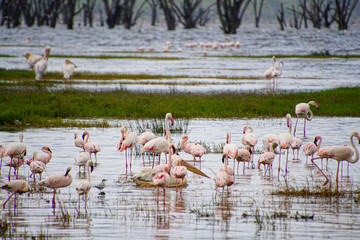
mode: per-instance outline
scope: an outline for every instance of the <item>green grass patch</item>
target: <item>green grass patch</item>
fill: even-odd
[[[37,127],[70,126],[77,124],[70,121],[63,123],[62,119],[162,119],[167,112],[171,112],[175,118],[189,119],[194,118],[256,118],[283,117],[288,113],[293,114],[295,105],[301,102],[316,101],[320,110],[312,109],[315,116],[342,117],[359,117],[360,106],[356,99],[360,99],[360,88],[342,88],[310,93],[285,93],[276,95],[255,93],[227,93],[205,94],[171,93],[139,93],[120,90],[114,91],[94,92],[71,90],[67,90],[51,92],[39,87],[34,90],[20,90],[0,89],[0,126],[5,127],[17,126],[28,127]],[[110,126],[105,122],[100,122],[105,127]]]

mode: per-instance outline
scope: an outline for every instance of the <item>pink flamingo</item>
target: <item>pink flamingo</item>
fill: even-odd
[[[174,167],[172,171],[176,179],[181,179],[181,183],[180,194],[182,194],[182,188],[183,182],[185,178],[187,175],[187,169],[183,164],[184,160],[178,155],[177,150],[174,151],[175,147],[172,148],[174,149],[172,149],[174,153],[171,160],[174,164]],[[178,191],[178,186],[176,183],[176,194]]]
[[[291,115],[287,113],[286,118],[287,122],[287,126],[289,129],[288,133],[280,133],[279,136],[279,148],[280,146],[279,160],[278,177],[279,179],[280,169],[281,155],[281,151],[282,149],[286,149],[287,150],[286,161],[285,171],[287,175],[287,173],[288,155],[292,140],[293,136],[291,134]]]
[[[97,162],[97,153],[101,151],[101,149],[97,143],[89,141],[89,132],[87,131],[86,130],[83,134],[82,138],[84,139],[84,145],[85,151],[87,151],[90,155],[90,160],[91,158],[91,157],[92,152],[95,156],[95,166]],[[85,138],[86,135],[86,140]]]
[[[3,159],[4,155],[5,157],[5,153],[6,145],[4,143],[0,143],[0,156],[1,160],[0,167],[0,173],[1,175],[1,170]]]
[[[6,204],[10,199],[13,195],[15,195],[14,208],[16,207],[16,195],[14,194],[20,194],[25,193],[31,191],[31,188],[28,182],[24,180],[12,180],[0,186],[0,188],[8,191],[12,193],[3,204],[3,208],[5,209]]]
[[[298,161],[299,157],[299,150],[301,147],[303,143],[303,140],[299,138],[295,137],[292,138],[291,147],[293,151],[293,159],[297,159]],[[295,150],[297,150],[297,158],[295,158]]]
[[[31,54],[28,52],[27,51],[24,55],[27,60],[27,64],[28,64],[30,70],[33,71],[34,71],[35,64],[40,60],[44,57],[43,56],[35,54]]]
[[[223,148],[223,155],[225,154],[227,156],[232,158],[234,162],[234,169],[235,167],[235,160],[238,154],[238,147],[234,144],[231,143],[231,133],[232,132],[228,131],[226,133],[227,138],[226,139],[226,143]]]
[[[244,146],[249,145],[252,149],[252,156],[251,161],[253,164],[253,158],[255,153],[255,149],[254,148],[258,141],[258,138],[256,134],[254,133],[253,132],[253,128],[249,126],[245,125],[243,129],[243,134],[244,134],[241,140],[241,141]],[[249,130],[249,132],[246,131]]]
[[[275,68],[271,74],[272,79],[273,78],[274,84],[275,86],[275,79],[279,78],[282,74],[281,63],[284,67],[284,63],[283,61],[279,61],[278,65],[278,69]]]
[[[147,152],[151,152],[159,155],[159,164],[160,162],[160,158],[162,153],[164,153],[166,158],[166,153],[168,153],[169,149],[169,141],[171,138],[171,133],[169,129],[168,122],[168,118],[173,126],[174,121],[171,113],[167,113],[165,117],[165,138],[159,137],[153,139],[147,142],[143,147],[140,152],[141,153]],[[155,154],[154,156],[153,161],[153,168],[154,166],[155,158]]]
[[[239,171],[239,163],[242,162],[244,163],[243,170],[243,175],[245,175],[245,163],[248,162],[248,164],[251,160],[251,152],[252,154],[251,147],[248,145],[247,145],[242,149],[238,149],[238,155],[236,156],[237,164],[237,175]]]
[[[45,46],[45,52],[44,57],[37,62],[36,62],[35,66],[36,80],[41,80],[44,75],[44,81],[45,79],[47,68],[47,63],[49,55],[51,49],[48,45],[46,48]]]
[[[270,151],[265,152],[261,154],[259,159],[258,162],[258,169],[260,169],[260,164],[267,165],[265,168],[264,176],[266,176],[267,171],[269,171],[269,176],[270,178],[270,173],[272,169],[272,165],[274,161],[275,157],[274,151],[273,149],[276,145],[274,141],[271,145],[270,143]]]
[[[189,143],[191,142],[186,143],[188,140],[188,136],[186,135],[182,137],[181,146],[183,150],[187,153],[192,155],[193,157],[194,163],[195,165],[196,157],[199,157],[200,164],[201,162],[201,158],[203,154],[206,154],[206,151],[204,147],[196,142],[194,143]]]
[[[304,137],[305,139],[306,131],[305,132],[306,125],[306,120],[311,121],[313,117],[313,114],[311,110],[310,109],[310,105],[312,105],[316,107],[317,110],[319,108],[315,101],[310,101],[307,103],[300,103],[295,106],[295,113],[297,116],[296,125],[295,123],[294,132],[294,136],[295,136],[297,125],[299,117],[303,117],[304,119]]]
[[[66,174],[62,174],[49,176],[43,180],[38,183],[39,186],[46,186],[46,187],[54,189],[53,197],[52,202],[52,207],[55,208],[55,198],[56,192],[58,188],[63,188],[69,186],[72,182],[72,176],[68,173],[71,171],[71,167],[68,167],[65,173]]]
[[[270,145],[273,144],[273,148],[274,152],[275,150],[278,145],[278,135],[274,134],[267,134],[263,137],[262,141],[264,148],[268,151],[270,151]]]
[[[306,143],[303,147],[303,150],[306,157],[306,161],[307,163],[308,156],[312,156],[310,157],[313,158],[313,155],[317,152],[320,147],[322,140],[321,136],[315,136],[314,141],[315,142],[310,142]]]
[[[80,169],[82,165],[84,168],[84,174],[85,172],[86,163],[90,160],[90,154],[87,152],[83,151],[79,153],[75,158],[75,165],[79,166],[79,171],[81,174],[81,169]]]
[[[76,190],[79,195],[79,211],[80,209],[80,199],[81,195],[85,195],[85,211],[87,211],[87,201],[88,193],[90,190],[92,186],[91,183],[91,172],[93,171],[94,167],[94,165],[92,161],[90,160],[86,162],[87,179],[85,180],[83,180],[78,183],[76,187]]]
[[[227,154],[223,154],[222,160],[224,165],[220,168],[219,172],[218,172],[214,175],[215,187],[216,188],[215,199],[216,199],[217,192],[217,188],[222,187],[224,192],[225,185],[227,188],[233,184],[234,182],[234,178],[232,173],[229,173],[228,162],[228,156]]]
[[[33,157],[35,161],[40,161],[44,163],[45,165],[49,163],[52,157],[52,153],[51,149],[47,146],[43,146],[41,150],[45,153],[47,153],[47,155],[37,155],[37,152],[35,151],[34,150]]]
[[[264,74],[264,78],[269,79],[271,79],[272,75],[272,72],[276,69],[275,65],[276,59],[274,55],[272,58],[272,66],[266,70]]]
[[[85,152],[84,145],[84,139],[83,139],[80,137],[78,137],[78,133],[76,131],[74,134],[74,142],[75,146],[84,150]]]
[[[29,177],[33,176],[33,180],[35,184],[36,180],[35,174],[39,174],[40,178],[40,182],[41,180],[41,176],[43,172],[45,169],[45,165],[42,161],[36,160],[35,159],[35,153],[37,152],[34,152],[34,154],[32,158],[26,161],[26,164],[29,165],[30,169],[31,173],[32,172],[30,176]]]
[[[156,137],[158,137],[153,133],[152,133],[150,129],[146,129],[146,131],[142,133],[139,137],[139,145],[143,146],[149,141]],[[149,155],[149,163],[150,161],[150,153]],[[143,161],[144,159],[144,153],[143,155]]]
[[[134,132],[128,132],[128,128],[127,126],[123,126],[121,131],[123,136],[123,141],[122,141],[120,149],[117,149],[121,152],[125,150],[126,162],[126,172],[127,170],[128,165],[127,156],[127,149],[129,149],[131,150],[130,159],[130,170],[131,172],[132,160],[133,148],[134,148],[138,141],[138,137],[136,133]]]
[[[325,186],[329,181],[328,177],[324,174],[322,170],[318,167],[314,161],[315,160],[321,158],[334,159],[338,161],[336,180],[336,189],[338,192],[338,180],[339,168],[340,164],[342,161],[346,161],[349,163],[356,163],[359,159],[359,154],[358,150],[355,146],[353,141],[353,137],[357,138],[360,145],[360,137],[358,133],[356,132],[352,132],[350,136],[350,141],[352,149],[350,147],[342,145],[341,146],[337,146],[321,147],[316,154],[320,157],[312,158],[311,161],[319,170],[326,179],[326,180],[324,184]],[[353,159],[352,157],[354,153],[355,151],[355,155]]]
[[[13,157],[20,158],[26,156],[26,146],[23,142],[23,138],[24,138],[23,134],[19,134],[19,142],[13,142],[9,144],[6,146],[4,156],[8,156],[11,158],[15,158]]]
[[[24,163],[25,161],[24,157],[12,157],[14,158],[10,158],[5,164],[5,166],[9,166],[10,167],[9,170],[8,180],[10,181],[11,168],[14,168],[14,174],[16,177],[16,179],[18,179],[18,175],[19,169]]]

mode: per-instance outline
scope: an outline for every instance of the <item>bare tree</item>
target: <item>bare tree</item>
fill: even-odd
[[[335,14],[334,18],[338,25],[338,29],[340,30],[344,30],[348,29],[352,13],[358,3],[358,0],[335,0]]]
[[[76,6],[80,4],[79,3],[78,0],[68,0],[64,3],[63,14],[67,29],[73,29],[74,21],[74,17],[82,11],[82,7],[80,8]],[[78,10],[75,9],[78,8]]]
[[[112,0],[111,5],[109,4],[108,0],[103,0],[105,10],[106,18],[106,22],[108,26],[110,29],[115,27],[115,26],[119,20],[121,11],[120,0]]]
[[[143,12],[143,6],[144,6],[146,2],[144,0],[142,3],[139,7],[137,11],[134,14],[134,8],[136,1],[137,0],[123,0],[123,6],[124,12],[123,10],[124,15],[122,20],[123,20],[124,27],[127,29],[129,29],[136,24],[136,20],[140,17]]]
[[[97,0],[86,0],[86,1],[83,5],[83,14],[84,24],[86,27],[88,22],[91,28],[93,24],[93,14],[96,1]]]
[[[160,7],[163,11],[163,12],[167,26],[168,30],[175,30],[176,26],[176,22],[175,13],[172,7],[172,6],[168,0],[159,0],[160,2]]]
[[[60,14],[63,10],[64,7],[63,2],[62,0],[47,0],[46,15],[47,15],[49,19],[49,26],[55,28],[56,26],[57,21]]]
[[[14,28],[20,26],[21,22],[21,12],[22,10],[21,5],[21,1],[19,0],[2,0],[0,3],[0,8],[2,12],[0,23],[1,27],[2,26],[6,24],[7,28]]]
[[[21,6],[24,19],[25,24],[30,27],[34,25],[35,22],[35,18],[36,14],[35,5],[33,0],[21,0]]]
[[[200,19],[201,15],[201,11],[200,6],[202,0],[180,0],[178,4],[172,0],[171,1],[171,3],[173,7],[175,13],[179,21],[183,25],[185,29],[195,28]]]
[[[151,12],[151,25],[154,26],[156,25],[157,15],[157,10],[159,6],[159,0],[145,0],[148,5],[150,6]]]
[[[200,13],[201,13],[199,21],[199,25],[201,26],[205,26],[206,24],[210,19],[213,14],[212,13],[212,7],[216,4],[214,3],[211,4],[205,8],[200,7]]]
[[[280,4],[280,9],[278,10],[277,19],[279,23],[281,31],[284,31],[286,24],[285,15],[284,6],[283,8],[283,3]]]
[[[220,19],[221,27],[224,33],[227,34],[235,34],[237,29],[241,24],[243,16],[251,0],[217,0],[217,7],[218,15]]]
[[[258,28],[259,26],[259,24],[261,16],[263,4],[264,0],[260,0],[260,4],[258,9],[257,4],[257,0],[253,0],[254,13],[255,17],[255,27]]]
[[[295,28],[297,29],[301,29],[302,22],[303,18],[303,14],[302,16],[301,12],[297,11],[294,5],[293,4],[291,9],[290,9],[292,12],[292,19],[290,19],[290,26]]]

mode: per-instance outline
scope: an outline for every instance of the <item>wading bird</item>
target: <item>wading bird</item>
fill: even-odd
[[[223,192],[226,185],[228,191],[228,187],[232,185],[234,183],[234,179],[233,174],[229,174],[228,167],[228,156],[227,154],[223,154],[222,160],[224,165],[220,168],[219,172],[218,172],[214,175],[215,189],[216,190],[215,197],[216,200],[217,191],[217,188],[223,188]]]
[[[118,150],[121,152],[125,150],[126,162],[126,170],[127,172],[128,162],[127,158],[128,152],[127,154],[127,149],[130,149],[130,170],[131,172],[132,161],[133,149],[137,143],[138,141],[138,137],[136,133],[134,132],[130,132],[128,131],[128,127],[124,125],[121,129],[122,136],[122,140],[120,148]]]
[[[272,66],[266,70],[264,74],[264,78],[271,79],[272,75],[272,72],[276,69],[275,65],[276,59],[274,55],[272,58]]]
[[[92,161],[90,159],[86,164],[87,179],[79,182],[76,187],[76,190],[79,195],[79,211],[80,209],[80,199],[81,195],[84,195],[85,199],[85,211],[87,211],[87,201],[88,193],[90,190],[92,186],[91,183],[91,172],[93,171],[94,167],[94,165]]]
[[[39,186],[43,186],[54,189],[52,202],[52,206],[54,209],[56,204],[55,200],[56,192],[58,188],[64,188],[68,186],[72,183],[72,176],[68,173],[71,171],[71,167],[68,167],[65,173],[66,174],[62,174],[49,176],[43,180],[38,183]]]
[[[241,162],[245,163],[243,165],[243,175],[245,175],[245,165],[246,161],[248,164],[251,160],[251,152],[252,154],[251,147],[248,145],[247,145],[242,149],[238,149],[238,155],[236,156],[237,164],[237,175],[239,171],[239,163]]]
[[[24,180],[12,180],[0,186],[0,188],[10,192],[12,192],[12,193],[3,204],[3,208],[5,209],[6,204],[10,199],[13,195],[15,195],[14,208],[16,207],[16,194],[20,194],[28,192],[32,189],[31,188],[28,182]]]
[[[255,153],[255,149],[254,148],[258,141],[258,139],[257,135],[253,132],[253,128],[249,126],[245,125],[243,129],[243,134],[244,134],[241,140],[241,141],[244,146],[249,145],[251,147],[252,151],[252,156],[251,161],[253,164],[253,158]],[[248,130],[250,131],[247,131]]]
[[[275,156],[273,148],[277,145],[275,142],[272,142],[272,144],[270,144],[270,150],[261,154],[259,159],[258,162],[258,169],[260,169],[260,164],[266,165],[264,175],[265,177],[268,170],[269,172],[269,177],[270,177],[273,161],[274,163]]]
[[[287,169],[288,159],[289,149],[291,145],[293,136],[291,134],[291,115],[289,114],[286,115],[287,126],[289,130],[288,129],[288,133],[280,133],[278,139],[279,139],[279,143],[278,144],[280,149],[279,158],[278,179],[279,178],[280,172],[281,154],[282,149],[286,149],[287,150],[286,159],[285,172],[287,175]]]
[[[84,169],[84,174],[86,170],[85,168],[86,164],[90,159],[90,154],[88,152],[84,151],[80,152],[75,158],[75,165],[79,166],[79,173],[81,173],[81,165]]]
[[[102,190],[106,187],[105,181],[106,183],[107,179],[102,179],[102,182],[99,184],[95,185],[96,188],[100,190],[100,193],[98,193],[103,195],[106,193]]]
[[[30,167],[30,171],[32,172],[30,176],[29,177],[33,176],[33,180],[35,184],[36,183],[36,179],[35,174],[39,174],[40,178],[39,178],[41,182],[41,178],[43,171],[44,173],[45,168],[45,164],[41,161],[37,160],[35,160],[35,153],[36,153],[35,151],[33,157],[27,160],[26,163]]]
[[[82,137],[84,140],[84,150],[88,152],[90,156],[90,161],[91,159],[91,154],[93,153],[95,156],[95,165],[97,162],[97,153],[101,151],[101,149],[97,143],[89,141],[89,132],[87,131],[85,131],[82,136]]]
[[[278,135],[274,134],[266,134],[262,139],[262,141],[263,145],[266,150],[266,151],[270,151],[270,145],[273,144],[273,148],[274,152],[275,150],[278,145]]]
[[[26,57],[28,66],[31,71],[34,71],[35,64],[40,60],[44,57],[43,56],[35,54],[31,54],[28,52],[27,52],[23,55]]]
[[[228,131],[226,133],[226,143],[223,148],[223,156],[224,154],[228,157],[232,158],[234,162],[233,166],[235,167],[235,160],[238,154],[238,147],[234,144],[231,143],[231,133],[232,132]]]
[[[47,68],[47,63],[49,55],[51,49],[48,45],[45,49],[45,53],[43,57],[37,62],[36,62],[35,66],[36,80],[41,80],[44,75],[44,81],[45,79]]]
[[[283,61],[279,61],[277,70],[276,68],[275,68],[272,73],[271,75],[273,79],[273,85],[276,86],[277,86],[277,80],[282,74],[281,63],[284,67],[284,63]]]
[[[206,154],[206,151],[204,147],[196,142],[194,143],[187,142],[188,140],[188,136],[186,135],[182,136],[181,147],[184,151],[185,152],[192,155],[193,157],[194,163],[195,165],[196,157],[199,157],[199,160],[201,164],[201,158],[203,154]]]
[[[299,150],[301,147],[303,143],[303,140],[299,138],[295,137],[292,138],[291,147],[293,151],[293,159],[296,160],[294,159],[298,160],[299,158]],[[297,150],[297,156],[295,159],[295,150]]]
[[[306,161],[307,163],[308,156],[312,156],[310,157],[313,158],[313,155],[317,152],[321,145],[322,140],[321,136],[315,136],[314,141],[315,142],[310,142],[306,143],[303,147],[303,150],[306,157]]]
[[[357,138],[360,145],[360,137],[358,133],[359,132],[353,132],[350,136],[350,141],[352,149],[350,147],[342,145],[340,146],[336,146],[322,147],[317,151],[316,155],[320,157],[312,158],[311,161],[318,169],[326,179],[326,180],[324,184],[325,186],[329,181],[328,177],[323,172],[314,161],[314,160],[322,158],[333,159],[338,161],[337,171],[336,178],[336,189],[338,192],[338,180],[339,168],[340,164],[342,161],[346,161],[349,163],[356,163],[359,159],[359,154],[358,150],[355,146],[353,141],[353,137]],[[352,158],[354,154],[355,151],[355,155],[354,158]]]
[[[313,117],[313,114],[311,110],[310,109],[310,105],[312,105],[316,107],[317,110],[319,108],[315,101],[310,101],[307,103],[300,103],[295,106],[295,113],[297,116],[296,125],[295,123],[294,132],[294,136],[295,136],[297,125],[299,117],[303,117],[304,119],[304,139],[306,135],[306,129],[305,131],[306,125],[306,120],[311,121]]]
[[[66,63],[62,65],[62,69],[64,76],[65,79],[67,80],[71,80],[72,75],[73,77],[74,69],[78,67],[72,62],[68,59],[66,59],[65,62]]]
[[[34,151],[33,155],[33,159],[36,161],[40,161],[44,163],[45,165],[49,163],[52,157],[52,153],[51,149],[47,146],[43,146],[41,150],[48,155],[39,155],[38,156],[37,151]]]
[[[84,145],[84,139],[80,137],[78,137],[78,133],[76,131],[74,134],[74,142],[75,146],[84,150],[85,152]]]

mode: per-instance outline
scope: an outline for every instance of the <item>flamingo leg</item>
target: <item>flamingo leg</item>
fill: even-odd
[[[298,122],[299,116],[297,114],[297,118],[294,129],[294,136],[295,136],[297,124]]]
[[[306,134],[305,128],[306,126],[306,116],[304,119],[304,139]]]
[[[317,158],[312,158],[311,161],[318,169],[326,179],[325,183],[322,185],[326,185],[329,181],[328,177],[324,174],[324,173],[314,161],[314,160],[319,159],[321,159],[319,157]]]
[[[281,156],[281,147],[280,150],[279,157],[279,161],[278,174],[278,180],[279,178],[280,170]]]
[[[54,189],[53,197],[52,202],[52,207],[55,208],[56,202],[55,201],[56,189]]]
[[[5,209],[6,204],[15,193],[16,192],[12,193],[4,203],[3,205],[3,209]]]
[[[287,149],[286,163],[285,169],[286,175],[288,171],[288,169],[287,171],[288,159],[289,149]]]
[[[243,175],[245,175],[245,162],[244,160],[243,167]]]
[[[339,171],[340,161],[338,161],[337,173],[336,178],[336,191],[338,191],[338,177]]]

